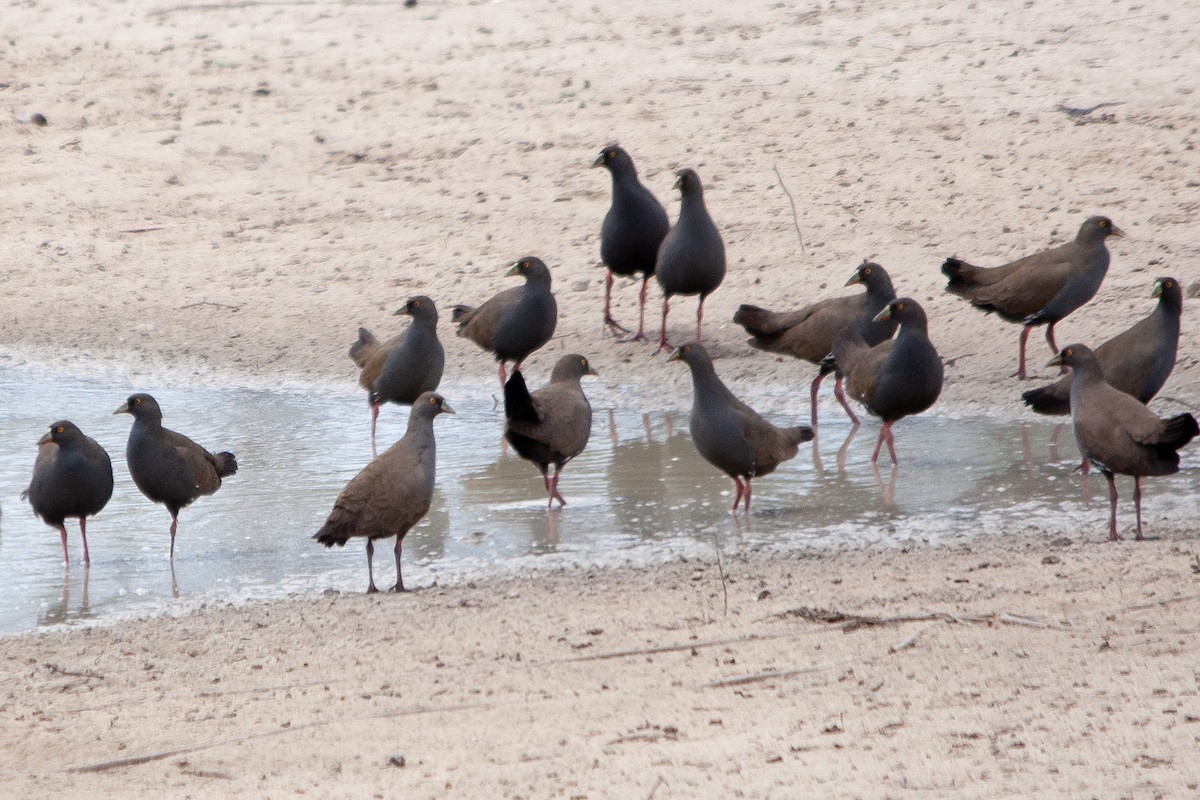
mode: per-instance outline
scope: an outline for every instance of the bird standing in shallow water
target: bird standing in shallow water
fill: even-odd
[[[1144,404],[1149,402],[1164,385],[1175,366],[1182,311],[1182,290],[1174,278],[1164,277],[1156,280],[1151,295],[1160,299],[1153,312],[1131,327],[1095,348],[1093,352],[1100,364],[1107,382],[1114,387],[1136,398]],[[1064,415],[1070,412],[1069,401],[1072,376],[1065,376],[1053,384],[1023,392],[1022,398],[1035,412],[1052,415]]]
[[[414,319],[406,332],[382,343],[366,328],[359,328],[359,338],[349,349],[349,356],[360,369],[360,386],[367,390],[371,411],[371,440],[373,453],[376,445],[376,427],[380,406],[387,402],[410,406],[423,392],[436,390],[443,374],[445,360],[443,347],[437,336],[438,314],[433,300],[425,295],[409,299],[394,315],[409,315]]]
[[[550,507],[557,498],[562,508],[567,503],[558,490],[558,482],[564,466],[585,448],[590,437],[592,410],[580,384],[581,377],[597,374],[583,355],[572,354],[561,357],[556,364],[546,385],[531,394],[520,371],[515,371],[505,386],[505,437],[521,457],[537,465],[542,473]],[[550,464],[555,467],[553,477],[549,473]]]
[[[499,373],[502,386],[507,381],[506,360],[515,362],[514,369],[519,369],[524,359],[549,341],[555,331],[557,320],[557,304],[551,289],[551,276],[548,268],[539,258],[528,256],[517,261],[508,272],[508,276],[524,276],[526,284],[499,292],[478,307],[456,305],[452,311],[452,321],[458,325],[458,335],[469,338],[481,347],[492,352],[499,363]]]
[[[127,441],[126,458],[130,474],[140,491],[153,502],[165,504],[171,515],[170,538],[170,556],[172,560],[177,529],[178,512],[201,496],[214,494],[222,485],[222,478],[236,474],[238,468],[234,454],[227,452],[213,454],[187,437],[162,426],[162,413],[158,403],[150,394],[139,393],[131,396],[114,414],[128,413],[135,419]]]
[[[1114,474],[1131,475],[1135,480],[1136,540],[1143,540],[1141,513],[1141,479],[1146,476],[1173,474],[1179,470],[1179,450],[1200,432],[1195,418],[1189,412],[1163,420],[1133,397],[1111,386],[1105,379],[1103,370],[1094,353],[1084,345],[1076,344],[1064,348],[1047,366],[1066,366],[1072,370],[1070,400],[1072,426],[1080,452],[1103,473],[1108,483],[1110,496],[1110,540],[1120,540],[1116,523],[1117,498]]]
[[[402,579],[401,558],[402,542],[408,531],[425,516],[431,505],[436,472],[436,445],[432,421],[441,414],[454,413],[441,395],[427,391],[413,404],[406,432],[402,438],[371,462],[350,481],[339,495],[325,523],[312,538],[327,547],[342,546],[352,537],[366,537],[369,580],[368,593],[378,592],[373,577],[374,539],[396,536],[394,551],[397,578],[392,592],[406,592]]]
[[[844,375],[822,361],[832,352],[833,342],[845,327],[852,324],[858,326],[865,343],[872,347],[892,337],[897,327],[895,320],[874,321],[875,316],[896,297],[890,276],[882,266],[864,260],[845,285],[863,284],[866,289],[864,293],[821,300],[795,311],[787,312],[772,312],[754,305],[742,304],[732,319],[754,337],[748,342],[755,348],[769,352],[788,354],[821,366],[810,387],[811,407],[811,423],[815,429],[818,423],[818,391],[824,376],[831,371],[836,371],[834,394],[855,426],[860,422],[846,399],[842,388]]]
[[[611,293],[615,275],[630,276],[642,273],[642,282],[639,301],[639,326],[633,341],[645,340],[644,326],[645,306],[649,279],[654,275],[658,251],[670,228],[667,212],[651,192],[640,182],[632,159],[624,149],[615,144],[603,149],[591,166],[608,168],[612,178],[612,202],[602,224],[600,248],[601,259],[608,268],[606,279],[603,326],[614,334],[630,332],[611,316]]]
[[[691,169],[680,169],[674,186],[681,191],[680,213],[674,228],[670,230],[659,249],[656,267],[656,277],[664,293],[662,322],[658,350],[671,350],[665,331],[671,295],[699,295],[696,340],[700,342],[704,300],[723,282],[726,271],[726,258],[723,240],[705,205],[703,187],[697,173]]]
[[[49,429],[38,441],[39,448],[30,485],[23,494],[30,502],[35,513],[60,533],[65,563],[70,564],[65,518],[74,516],[79,519],[84,565],[91,563],[86,534],[86,518],[100,512],[111,498],[114,484],[111,460],[104,448],[69,421],[61,420],[50,425]]]
[[[952,257],[945,260],[941,271],[949,278],[946,291],[963,297],[982,310],[997,313],[1002,319],[1023,324],[1019,348],[1019,366],[1015,376],[1022,380],[1027,378],[1025,363],[1027,337],[1034,326],[1047,324],[1046,339],[1052,351],[1058,352],[1054,336],[1054,325],[1093,298],[1107,273],[1110,257],[1105,241],[1110,235],[1120,237],[1124,235],[1106,216],[1092,216],[1082,224],[1075,240],[995,268],[981,268]]]
[[[892,319],[899,323],[899,331],[895,338],[871,347],[867,345],[858,329],[851,325],[835,340],[833,352],[837,367],[845,374],[850,395],[864,404],[871,413],[881,418],[883,422],[871,461],[877,462],[882,445],[886,440],[893,465],[897,463],[892,425],[901,418],[927,410],[937,400],[943,385],[943,364],[938,352],[929,339],[927,317],[922,307],[912,298],[899,298],[888,304],[874,319],[880,321]]]
[[[700,455],[734,480],[736,492],[731,512],[735,512],[744,499],[744,511],[749,514],[753,478],[770,474],[781,463],[794,457],[798,451],[798,444],[813,439],[813,430],[805,425],[781,428],[772,424],[735,396],[717,375],[710,356],[701,344],[694,342],[679,347],[671,354],[670,361],[682,361],[690,368],[694,391],[690,422],[691,439]]]

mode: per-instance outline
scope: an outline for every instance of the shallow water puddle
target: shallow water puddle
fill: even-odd
[[[0,634],[191,609],[203,603],[309,594],[328,589],[356,592],[366,588],[365,545],[360,540],[329,552],[308,538],[319,528],[341,488],[370,458],[368,407],[358,391],[139,386],[110,376],[96,380],[52,376],[24,367],[0,370]],[[597,410],[590,447],[566,469],[559,488],[570,503],[564,512],[547,513],[540,474],[501,445],[502,411],[495,403],[496,387],[477,384],[442,387],[458,414],[437,419],[438,487],[431,513],[405,538],[405,581],[411,588],[560,566],[644,563],[679,555],[711,556],[718,540],[724,553],[753,547],[820,548],[914,540],[951,540],[1025,525],[1053,529],[1086,528],[1098,543],[1106,533],[1106,488],[1101,476],[1091,476],[1092,504],[1086,505],[1070,432],[1064,427],[1059,447],[1050,445],[1055,423],[1037,418],[1022,422],[931,414],[901,422],[895,428],[901,468],[874,470],[869,462],[878,427],[870,422],[855,432],[831,409],[816,448],[802,444],[800,456],[756,483],[750,520],[729,516],[732,482],[698,457],[687,435],[687,414],[643,414],[619,408],[616,394],[594,383],[587,387]],[[182,511],[174,566],[168,561],[168,512],[142,497],[128,476],[122,451],[132,419],[110,413],[134,390],[155,394],[164,409],[164,423],[210,448],[235,451],[241,470],[215,494]],[[37,519],[19,493],[28,485],[38,438],[51,421],[67,417],[107,448],[113,459],[116,485],[112,502],[89,526],[92,566],[63,568],[58,533]],[[1156,517],[1194,515],[1198,504],[1186,474],[1148,481],[1146,523],[1152,534]],[[380,416],[380,448],[402,435],[408,411],[389,405]],[[382,587],[394,580],[390,543],[376,552],[377,581]],[[1122,479],[1121,523],[1132,526],[1131,484]],[[83,555],[76,522],[67,521],[73,560]],[[1193,448],[1184,451],[1184,469],[1195,469],[1199,460]]]

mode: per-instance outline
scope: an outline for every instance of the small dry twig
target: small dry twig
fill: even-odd
[[[48,668],[52,673],[64,676],[75,677],[98,680],[104,680],[106,676],[89,671],[74,671],[66,669],[59,665],[51,662],[45,662],[44,666]]]
[[[790,204],[795,230],[796,230],[802,253],[806,256],[806,249],[804,244],[798,219],[798,215],[794,199],[792,195],[786,186],[782,175],[777,165],[773,165],[774,171],[779,181],[780,187],[785,194]]]

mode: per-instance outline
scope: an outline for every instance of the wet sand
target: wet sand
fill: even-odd
[[[644,2],[632,9],[535,2],[329,5],[28,4],[10,9],[8,119],[0,122],[13,197],[0,247],[2,358],[88,371],[95,359],[126,364],[129,378],[260,385],[354,382],[346,351],[358,325],[398,331],[391,314],[411,293],[430,293],[444,310],[506,288],[505,264],[530,252],[550,263],[562,315],[557,338],[528,365],[542,375],[562,352],[583,352],[634,409],[686,409],[689,378],[641,345],[600,338],[599,224],[609,200],[608,176],[586,167],[602,145],[616,138],[632,152],[646,182],[675,216],[673,169],[696,167],[730,252],[730,277],[706,304],[705,334],[723,375],[766,410],[806,415],[807,368],[751,351],[729,319],[740,302],[792,305],[835,294],[863,257],[879,260],[931,312],[931,336],[949,362],[943,409],[1019,415],[1015,328],[942,293],[938,264],[950,254],[992,265],[1072,237],[1085,216],[1104,212],[1131,235],[1112,244],[1113,266],[1095,301],[1058,326],[1059,342],[1102,340],[1149,312],[1154,277],[1196,281],[1198,10],[1174,5],[953,9],[906,1],[883,8],[754,4]],[[4,641],[0,775],[15,796],[609,797],[946,797],[1193,797],[1199,789],[1195,521],[1155,511],[1153,485],[1147,494],[1148,543],[1105,544],[1102,508],[1093,527],[1015,524],[969,548],[909,544],[840,553],[725,552],[726,557],[428,589],[405,597],[321,596]],[[1163,414],[1197,406],[1197,333],[1186,314],[1178,367],[1154,407]],[[489,358],[443,326],[448,380],[495,375]],[[912,619],[846,631],[798,608]],[[672,338],[690,335],[695,301],[672,303]],[[636,315],[636,288],[618,284],[616,315],[627,323]],[[360,405],[347,411],[347,429],[362,432]],[[45,128],[15,121],[33,110],[46,115]],[[1050,355],[1034,335],[1031,364]]]

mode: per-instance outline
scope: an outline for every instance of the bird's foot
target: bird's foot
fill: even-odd
[[[367,594],[374,594],[379,593],[380,590],[371,582],[367,590]]]
[[[411,591],[405,588],[402,583],[398,583],[389,590],[392,593],[407,593]]]
[[[664,339],[661,339],[655,352],[656,356],[659,352],[666,351],[669,353],[674,351],[676,348]]]
[[[1123,541],[1124,537],[1119,534],[1115,532],[1110,533],[1109,541]]]
[[[1009,377],[1014,377],[1020,380],[1029,380],[1028,376],[1024,370],[1018,370],[1010,375]]]
[[[623,335],[628,335],[631,331],[623,326],[610,316],[605,316],[603,323],[603,327],[602,331],[606,330],[612,334],[614,338],[621,339]]]

